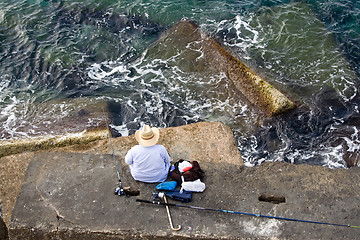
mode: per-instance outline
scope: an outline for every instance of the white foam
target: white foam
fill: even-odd
[[[234,28],[236,34],[236,38],[232,39],[231,38],[231,42],[227,41],[224,41],[227,46],[239,48],[243,52],[246,54],[248,48],[252,47],[261,48],[265,48],[260,38],[259,31],[251,26],[250,24],[252,20],[252,15],[244,16],[236,15],[235,19],[229,20],[224,20],[219,23],[217,28],[218,28],[217,32],[223,31],[225,28],[228,33]],[[245,57],[247,56],[242,56]]]
[[[351,139],[347,137],[342,137],[342,139],[344,139],[347,144],[348,149],[347,150],[348,152],[352,152],[359,151],[360,149],[360,140],[359,131],[354,125],[353,127],[354,132],[351,136]]]
[[[10,76],[6,74],[0,76],[0,103],[4,103],[6,98],[10,97],[9,96],[9,91],[8,89],[10,85]]]
[[[0,22],[1,24],[4,20],[5,15],[4,11],[0,9]]]
[[[59,136],[58,140],[61,141],[63,141],[69,138],[76,137],[80,137],[86,133],[86,130],[81,131],[83,132],[75,133],[69,133],[63,136]]]
[[[251,144],[249,144],[249,148],[245,149],[240,149],[242,153],[242,157],[244,161],[245,166],[249,167],[253,167],[265,161],[266,161],[270,160],[266,158],[259,158],[258,156],[262,154],[266,156],[270,153],[269,152],[265,150],[262,150],[262,152],[259,152],[258,149],[258,143],[255,136],[253,135],[247,138],[244,137],[239,139],[240,143],[239,145],[241,146],[241,142],[246,142]]]
[[[245,166],[250,167],[260,164],[263,162],[276,162],[278,161],[282,162],[286,158],[290,163],[309,162],[315,159],[321,160],[322,166],[330,168],[347,168],[346,162],[344,161],[343,156],[344,149],[342,145],[334,146],[330,146],[327,144],[321,145],[319,144],[316,148],[316,150],[312,149],[292,149],[290,152],[289,149],[291,149],[291,141],[283,139],[281,146],[275,151],[271,153],[265,150],[261,149],[261,153],[258,149],[258,144],[257,140],[255,136],[250,137],[240,140],[240,145],[241,147],[241,142],[245,142],[249,143],[246,149],[240,149],[244,162]],[[354,151],[360,149],[360,142],[358,138],[358,133],[359,132],[355,131],[351,139],[343,139],[346,141],[350,151]],[[265,157],[258,157],[263,156]]]
[[[103,62],[102,64],[94,63],[88,70],[88,75],[91,79],[100,80],[113,75],[116,73],[126,74],[131,72],[123,65],[122,64],[118,64],[114,66],[111,63],[113,62]],[[105,66],[110,69],[110,71],[106,71],[102,69],[102,66]]]
[[[5,119],[2,124],[2,126],[5,130],[7,132],[12,135],[13,135],[14,132],[16,128],[16,122],[17,118],[16,116],[17,110],[16,112],[16,107],[19,102],[19,100],[14,96],[10,98],[10,103],[9,103],[4,107],[1,110],[1,117]]]
[[[111,128],[113,128],[118,132],[122,135],[120,136],[129,136],[129,131],[126,125],[114,126],[116,125],[111,125]]]

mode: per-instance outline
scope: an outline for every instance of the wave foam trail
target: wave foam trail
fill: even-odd
[[[10,99],[11,101],[11,103],[6,106],[7,107],[2,108],[1,113],[2,118],[6,118],[5,119],[2,124],[4,131],[8,132],[9,134],[13,135],[16,127],[17,118],[15,112],[16,114],[16,107],[19,102],[16,98],[15,96]]]
[[[113,74],[118,73],[123,74],[130,73],[130,71],[126,69],[123,65],[118,65],[117,67],[111,68],[110,67],[112,63],[112,62],[105,62],[101,64],[93,64],[93,65],[88,71],[88,75],[91,79],[100,80],[113,75]],[[106,68],[111,70],[109,71],[107,71],[102,68]]]
[[[260,150],[261,147],[255,139],[250,143],[247,144],[251,146],[248,146],[240,150],[246,166],[251,167],[261,164],[263,162],[269,162],[284,161],[295,164],[300,164],[304,163],[316,165],[320,165],[325,166],[331,168],[347,168],[343,156],[344,150],[342,144],[334,147],[328,146],[320,146],[315,149],[311,149],[293,148],[291,145],[287,144],[283,147],[274,151],[268,151],[265,149]]]
[[[350,139],[349,137],[342,137],[342,139],[344,139],[347,145],[347,148],[349,152],[353,152],[360,151],[360,136],[359,132],[360,132],[354,125],[353,127],[354,133],[350,135]]]
[[[223,20],[216,25],[217,30],[215,34],[220,36],[223,40],[225,45],[237,50],[237,51],[242,53],[243,57],[250,60],[250,56],[245,56],[249,53],[249,48],[255,47],[256,48],[264,48],[264,42],[261,37],[260,31],[252,26],[250,25],[253,20],[253,14],[246,15],[248,16],[242,15],[237,15],[234,19],[228,20]]]

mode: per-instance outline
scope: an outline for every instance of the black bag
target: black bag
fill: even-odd
[[[181,159],[175,163],[174,166],[175,168],[170,173],[171,178],[176,181],[180,186],[182,183],[181,175],[182,176],[184,177],[184,181],[194,181],[198,179],[203,180],[205,174],[201,168],[200,167],[199,163],[196,161],[191,161],[190,163],[192,164],[192,168],[185,172],[182,173],[179,171],[178,164],[186,160]]]
[[[179,190],[174,190],[170,191],[167,191],[166,190],[165,195],[175,200],[180,201],[185,203],[187,202],[191,202],[192,198],[192,192],[190,191],[184,191],[181,193],[180,194]]]

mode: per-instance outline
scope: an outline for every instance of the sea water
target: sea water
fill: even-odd
[[[231,127],[235,135],[239,150],[247,166],[254,166],[266,161],[281,161],[321,165],[333,168],[345,168],[347,163],[359,158],[360,144],[359,98],[360,22],[360,3],[354,0],[321,1],[287,1],[265,0],[261,1],[177,0],[166,1],[148,0],[115,1],[103,0],[82,1],[78,0],[5,0],[0,2],[0,137],[4,140],[50,134],[57,134],[93,126],[101,122],[104,101],[112,119],[111,127],[121,136],[130,135],[144,123],[160,127],[178,126],[201,121],[219,121]],[[240,98],[237,92],[224,74],[212,75],[202,74],[181,63],[181,53],[150,60],[148,50],[168,28],[184,17],[196,22],[202,31],[221,43],[226,49],[299,105],[295,111],[266,119]],[[79,120],[81,115],[88,116],[86,123]],[[89,108],[101,113],[91,116]]]

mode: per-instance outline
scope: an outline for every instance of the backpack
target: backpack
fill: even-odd
[[[180,163],[187,160],[179,159],[181,160],[178,161],[174,164],[174,168],[170,173],[171,178],[177,182],[180,186],[182,183],[181,175],[182,176],[184,177],[184,181],[194,181],[198,179],[202,180],[204,178],[205,174],[203,170],[200,167],[199,163],[196,161],[191,161],[190,163],[192,164],[192,168],[185,172],[181,173],[179,170],[179,163]]]

